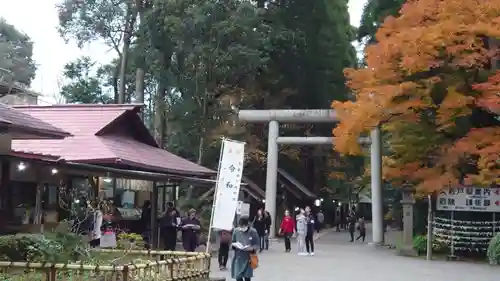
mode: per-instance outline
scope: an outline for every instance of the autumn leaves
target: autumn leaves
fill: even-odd
[[[357,154],[361,152],[356,140],[376,125],[383,124],[386,152],[384,158],[384,177],[395,183],[409,182],[416,185],[420,192],[431,192],[456,183],[472,183],[484,185],[500,184],[500,72],[495,69],[500,57],[496,38],[500,38],[500,1],[447,0],[411,0],[404,5],[398,17],[388,17],[377,33],[377,42],[366,48],[366,68],[345,70],[349,85],[355,98],[352,102],[333,102],[332,107],[336,109],[341,123],[332,131],[336,139],[336,149],[345,154]]]

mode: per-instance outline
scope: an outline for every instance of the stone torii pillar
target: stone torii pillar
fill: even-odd
[[[307,145],[327,145],[333,143],[333,137],[279,137],[279,123],[337,123],[338,119],[334,110],[326,109],[314,109],[312,110],[238,110],[238,116],[239,120],[253,123],[269,123],[267,164],[265,209],[268,211],[273,219],[270,236],[275,237],[277,184],[278,155],[279,155],[278,144],[284,144]],[[372,132],[370,139],[364,138],[359,141],[364,144],[371,143],[371,183],[372,205],[372,224],[373,240],[374,244],[384,244],[383,215],[382,180],[381,167],[382,163],[381,158],[381,137],[380,130],[377,126]]]

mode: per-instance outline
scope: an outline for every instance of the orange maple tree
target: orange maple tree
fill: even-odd
[[[500,71],[495,70],[499,63],[500,13],[500,1],[460,0],[409,0],[402,8],[398,17],[388,17],[375,35],[378,42],[366,48],[366,68],[346,70],[347,82],[355,97],[353,101],[335,102],[331,105],[337,112],[340,122],[333,132],[335,137],[335,149],[345,154],[358,154],[362,152],[356,140],[380,124],[384,130],[385,144],[390,150],[389,156],[384,157],[384,178],[396,182],[409,182],[415,184],[420,191],[432,192],[457,183],[478,183],[486,185],[500,182]]]

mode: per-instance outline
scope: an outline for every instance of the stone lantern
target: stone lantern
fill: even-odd
[[[397,255],[408,256],[416,256],[417,254],[416,250],[413,247],[413,216],[414,211],[413,210],[415,202],[414,196],[414,187],[408,184],[404,184],[401,190],[402,192],[402,200],[400,201],[403,209],[403,225],[402,242],[401,246],[397,251]]]

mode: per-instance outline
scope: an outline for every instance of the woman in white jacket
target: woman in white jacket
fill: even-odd
[[[102,236],[102,232],[101,230],[103,222],[103,213],[100,208],[100,206],[95,207],[97,208],[93,208],[93,212],[91,212],[92,220],[91,228],[92,226],[92,228],[89,233],[90,233],[90,246],[93,247],[98,247],[100,244],[100,240]]]
[[[304,209],[300,209],[299,213],[296,217],[296,226],[298,254],[299,255],[307,255],[305,244],[305,238],[307,234],[307,220],[306,218]]]

